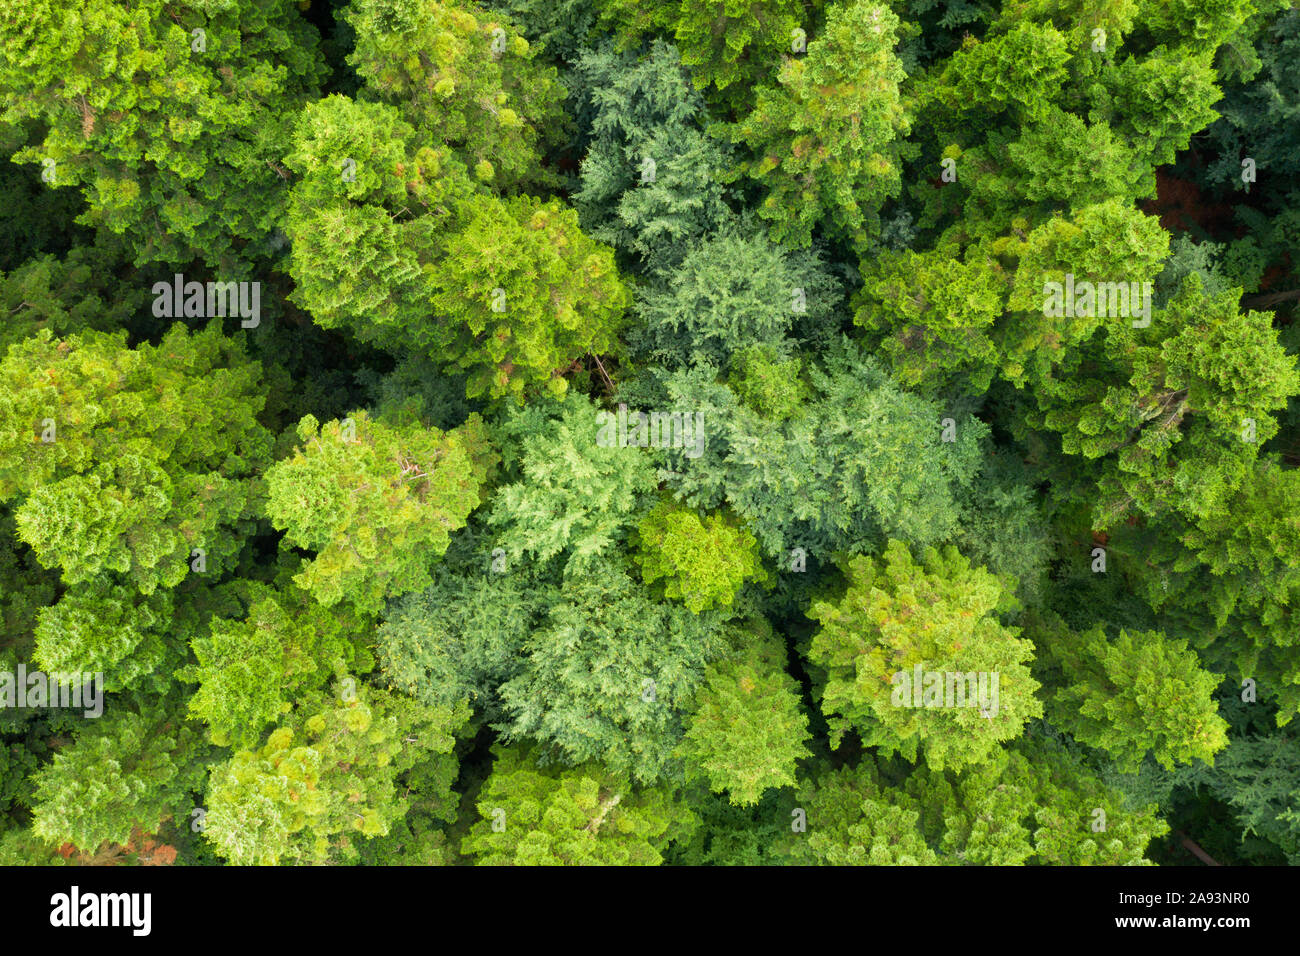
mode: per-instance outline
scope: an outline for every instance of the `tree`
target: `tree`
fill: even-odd
[[[445,369],[468,373],[467,394],[518,398],[542,385],[559,394],[568,386],[563,376],[577,357],[612,348],[631,295],[616,271],[612,251],[582,234],[573,210],[521,195],[504,201],[479,189],[449,147],[430,145],[390,107],[333,96],[306,108],[295,126],[294,149],[285,162],[304,177],[293,188],[286,229],[293,243],[294,298],[325,328],[347,328],[381,348],[436,358]]]
[[[185,627],[175,611],[175,600],[171,591],[158,590],[146,596],[138,594],[133,588],[114,583],[109,576],[99,576],[81,587],[67,591],[57,602],[40,609],[35,630],[34,661],[47,672],[103,673],[105,690],[116,691],[136,685],[170,684],[172,671],[182,662]]]
[[[542,756],[571,764],[597,759],[612,771],[646,784],[681,776],[680,760],[673,753],[683,734],[682,722],[709,662],[727,650],[718,620],[707,612],[698,616],[677,605],[657,602],[633,581],[627,561],[612,558],[590,566],[583,575],[568,578],[557,600],[526,640],[522,670],[499,688],[508,718],[496,725],[508,743],[526,737],[543,744]]]
[[[298,425],[299,448],[267,470],[267,512],[276,528],[286,530],[286,542],[317,553],[293,580],[322,604],[328,607],[346,599],[361,613],[376,612],[386,598],[428,586],[430,561],[447,550],[451,532],[464,526],[469,513],[481,503],[481,491],[497,459],[487,443],[481,420],[475,416],[451,433],[413,423],[391,424],[358,411],[347,419],[320,424],[309,414]]]
[[[241,522],[253,513],[251,476],[270,456],[270,435],[256,420],[265,398],[259,392],[260,367],[247,361],[237,340],[223,338],[216,322],[200,333],[175,326],[158,345],[127,349],[124,335],[91,332],[56,341],[47,329],[11,348],[0,364],[0,498],[20,500],[15,509],[18,532],[45,566],[60,568],[66,584],[82,584],[110,571],[121,575],[143,593],[179,584],[190,572],[198,551],[212,574],[230,562],[242,546]]]
[[[856,768],[845,767],[819,775],[814,783],[801,788],[797,799],[808,820],[808,835],[791,838],[795,862],[823,865],[937,865],[941,859],[927,844],[920,828],[920,809],[913,801],[901,799],[879,784],[869,763]]]
[[[362,339],[383,348],[431,353],[427,299],[432,293],[425,267],[445,253],[445,233],[455,226],[457,205],[475,189],[464,164],[448,148],[420,138],[394,107],[378,103],[359,103],[337,94],[305,106],[293,126],[293,148],[284,158],[289,169],[300,177],[291,188],[284,229],[291,244],[290,272],[296,284],[292,296],[324,329],[346,328]]]
[[[167,818],[190,812],[189,794],[200,789],[208,752],[194,728],[185,724],[174,710],[156,706],[140,712],[110,707],[100,719],[84,723],[74,743],[57,751],[53,759],[35,774],[32,831],[38,838],[57,844],[70,843],[82,851],[93,852],[105,843],[126,844],[136,828],[155,834]]]
[[[574,66],[583,106],[590,111],[590,142],[580,168],[580,187],[573,199],[585,230],[596,239],[638,258],[649,270],[671,267],[680,261],[692,241],[714,231],[729,215],[717,177],[730,163],[724,145],[702,132],[707,116],[701,96],[691,85],[674,46],[657,39],[643,58],[604,47],[584,54]]]
[[[142,310],[146,300],[143,283],[118,280],[115,274],[124,269],[119,257],[99,246],[75,246],[62,259],[49,255],[30,258],[0,278],[0,305],[10,317],[0,338],[0,349],[19,343],[42,328],[49,328],[56,338],[64,338],[87,329],[110,332],[121,327]]]
[[[563,93],[554,68],[539,60],[526,39],[512,24],[473,5],[437,0],[407,0],[396,4],[382,0],[352,0],[341,14],[356,33],[357,43],[348,60],[363,80],[363,93],[399,107],[405,120],[421,133],[449,146],[478,180],[504,189],[551,183],[555,178],[541,167],[540,149],[559,138],[563,115],[559,107]]]
[[[13,671],[18,662],[29,660],[34,648],[33,634],[41,610],[54,602],[58,594],[57,576],[41,566],[30,549],[16,537],[13,517],[9,509],[0,509],[0,574],[8,584],[0,598],[0,671]]]
[[[1300,762],[1297,758],[1294,737],[1286,730],[1273,730],[1267,733],[1243,735],[1235,739],[1216,759],[1213,773],[1205,780],[1209,788],[1221,799],[1234,807],[1243,842],[1247,835],[1258,836],[1278,848],[1289,866],[1300,858],[1300,815],[1296,810],[1296,796],[1300,791]]]
[[[1156,217],[1144,215],[1118,200],[1082,207],[1068,217],[1053,218],[1025,234],[1024,219],[1013,225],[1010,235],[965,246],[947,242],[920,253],[908,250],[863,260],[864,286],[854,299],[856,324],[866,327],[900,380],[931,392],[955,386],[973,394],[987,389],[995,374],[1017,385],[1043,382],[1061,363],[1070,361],[1100,330],[1107,338],[1121,324],[1151,320],[1150,313],[1138,318],[1153,302],[1142,297],[1143,285],[1159,274],[1169,243]],[[1049,283],[1065,287],[1066,282],[1120,283],[1124,315],[1110,315],[1096,301],[1090,308],[1053,308]]]
[[[1211,299],[1201,296],[1199,277],[1192,275],[1162,313],[1152,317],[1151,328],[1112,327],[1104,338],[1103,357],[1089,362],[1081,349],[1039,391],[1039,413],[1029,420],[1060,433],[1064,452],[1102,461],[1094,527],[1111,528],[1134,509],[1155,517],[1172,510],[1191,516],[1220,513],[1245,480],[1262,442],[1278,428],[1272,415],[1300,385],[1294,358],[1282,351],[1266,314],[1239,311],[1233,293]],[[1077,374],[1095,368],[1098,376]]]
[[[785,647],[765,624],[757,633],[743,632],[742,645],[732,654],[708,665],[692,714],[687,718],[683,746],[689,760],[716,793],[728,792],[731,803],[741,806],[756,805],[768,789],[795,786],[797,762],[812,755],[806,745],[810,738],[807,715],[803,712],[798,685],[785,670]]]
[[[639,498],[654,489],[655,475],[652,460],[638,447],[620,447],[620,442],[600,442],[601,414],[586,397],[571,395],[560,402],[548,405],[536,404],[507,413],[501,427],[507,479],[497,488],[486,523],[498,532],[497,544],[511,557],[530,556],[543,563],[564,554],[567,564],[578,570],[611,551],[623,531],[634,523]]]
[[[636,314],[639,322],[629,335],[629,343],[638,354],[664,368],[706,362],[723,369],[736,352],[760,344],[784,346],[797,321],[817,325],[833,314],[839,298],[839,286],[815,253],[792,253],[745,226],[734,226],[702,239],[688,248],[679,265],[659,273],[637,298]]]
[[[928,549],[918,564],[904,544],[891,540],[880,559],[857,555],[846,562],[847,590],[837,601],[816,601],[807,614],[820,624],[809,649],[809,660],[826,672],[821,704],[830,721],[832,745],[837,745],[846,729],[855,728],[865,743],[916,762],[919,753],[933,769],[959,768],[982,761],[1004,741],[1018,737],[1027,721],[1042,714],[1042,704],[1033,696],[1039,686],[1026,665],[1033,655],[1033,645],[999,622],[995,613],[1008,608],[1011,584],[971,565],[954,548]]]
[[[979,469],[986,426],[963,412],[948,413],[942,406],[902,390],[869,355],[843,339],[820,355],[821,366],[808,368],[807,377],[814,397],[793,417],[775,426],[741,405],[708,365],[669,374],[657,371],[652,400],[657,406],[694,409],[704,422],[703,449],[667,449],[669,487],[682,502],[698,509],[714,509],[726,504],[743,520],[769,556],[788,563],[790,549],[801,546],[808,554],[869,549],[892,537],[922,546],[940,543],[955,531],[960,514],[959,498]]]
[[[1015,750],[995,750],[988,760],[961,770],[940,771],[925,765],[912,769],[865,759],[855,767],[820,768],[797,795],[807,818],[808,834],[786,835],[784,842],[795,862],[840,865],[1143,865],[1149,842],[1169,831],[1152,804],[1133,805],[1065,750],[1035,743]]]
[[[871,265],[864,261],[864,284],[856,300],[855,323],[882,334],[879,350],[889,361],[901,383],[933,391],[964,373],[969,376],[968,391],[986,391],[997,365],[998,351],[989,332],[1005,307],[997,274],[979,257],[964,263],[954,249],[938,249],[922,254],[907,250],[882,256]]]
[[[765,196],[757,211],[770,222],[773,240],[798,247],[810,245],[815,227],[825,226],[862,248],[878,229],[880,206],[901,191],[901,156],[899,141],[910,129],[898,85],[906,75],[894,51],[900,20],[888,7],[870,0],[855,0],[829,10],[824,35],[808,44],[807,58],[785,58],[775,85],[760,88],[754,110],[729,133],[733,142],[747,144],[758,156],[738,169],[765,186]]]
[[[473,856],[477,865],[658,865],[669,840],[694,826],[693,814],[661,788],[634,788],[625,776],[591,761],[570,769],[538,768],[535,753],[524,748],[494,746],[494,765],[477,803],[480,816],[461,843],[461,853]]]
[[[808,399],[810,390],[804,380],[802,360],[798,357],[782,358],[778,347],[769,343],[757,343],[735,354],[727,384],[738,400],[765,419],[782,421],[796,415]]]
[[[1065,750],[1045,743],[1035,747],[1025,747],[1025,756],[1033,770],[1034,784],[1041,794],[1034,821],[1035,862],[1045,865],[1068,866],[1091,865],[1151,865],[1145,854],[1150,841],[1169,832],[1169,825],[1157,815],[1157,807],[1150,804],[1135,805]]]
[[[612,348],[632,296],[616,271],[612,251],[582,234],[576,214],[554,200],[544,203],[522,196],[503,202],[475,197],[461,209],[463,227],[447,240],[446,253],[435,274],[436,289],[429,303],[447,319],[436,327],[432,353],[451,356],[455,367],[469,371],[468,396],[521,397],[526,389],[544,385],[553,394],[562,394],[568,385],[563,376],[574,359],[588,353],[600,354]]]
[[[497,687],[520,671],[522,649],[537,619],[553,598],[552,589],[528,587],[519,571],[507,565],[501,573],[441,564],[433,571],[433,583],[426,589],[391,600],[378,631],[376,651],[383,683],[426,704],[449,704],[467,698],[478,713],[497,720],[501,715]]]
[[[1185,640],[1172,640],[1159,632],[1120,632],[1116,640],[1110,641],[1100,627],[1058,645],[1066,682],[1050,696],[1049,711],[1054,724],[1074,736],[1077,741],[1107,750],[1123,765],[1133,768],[1149,753],[1164,767],[1198,758],[1210,762],[1227,743],[1227,723],[1218,715],[1215,694],[1223,676],[1205,672]]]
[[[0,23],[0,85],[6,105],[0,122],[39,119],[47,129],[42,141],[19,151],[19,161],[54,166],[54,187],[79,187],[89,206],[80,220],[126,236],[138,262],[187,263],[196,259],[226,271],[247,268],[254,248],[265,247],[282,213],[287,192],[278,164],[286,143],[285,117],[304,99],[314,96],[323,74],[315,33],[294,9],[272,0],[243,0],[227,4],[93,1],[74,13],[49,0],[21,0]]]
[[[233,865],[320,864],[356,861],[359,840],[385,835],[409,807],[400,785],[401,776],[432,753],[451,753],[455,733],[468,719],[468,708],[432,708],[361,686],[338,702],[323,695],[309,697],[255,750],[239,750],[226,762],[213,768],[208,788],[204,835],[222,857]]]
[[[179,671],[178,675],[199,685],[189,702],[189,713],[207,723],[210,739],[220,746],[253,747],[269,724],[276,722],[300,695],[321,688],[330,678],[343,679],[350,673],[364,673],[373,663],[362,642],[371,621],[345,607],[325,609],[295,587],[278,590],[250,581],[239,598],[247,616],[240,620],[214,616],[205,633],[191,641],[197,663]]]
[[[697,88],[713,87],[723,102],[739,107],[749,104],[753,85],[771,75],[780,55],[791,52],[797,34],[799,6],[792,0],[681,0],[674,36],[682,52],[683,62],[692,70]]]
[[[648,512],[637,526],[638,553],[633,557],[647,585],[662,579],[666,597],[680,599],[694,613],[715,606],[729,607],[746,580],[767,581],[768,576],[761,566],[755,537],[733,520],[721,515],[709,515],[702,521],[696,511],[664,501]]]
[[[497,4],[498,8],[508,13],[512,21],[518,24],[548,58],[570,64],[579,58],[579,49],[585,46],[595,27],[598,12],[591,0],[505,0]]]

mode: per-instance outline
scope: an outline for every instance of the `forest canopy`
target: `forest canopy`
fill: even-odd
[[[1300,115],[1300,4],[1284,0],[6,0],[0,32],[0,702],[0,864],[487,865],[1300,865]]]

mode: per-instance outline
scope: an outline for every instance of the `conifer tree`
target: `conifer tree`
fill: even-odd
[[[721,101],[734,107],[749,105],[753,85],[774,76],[783,55],[789,56],[795,49],[800,8],[793,0],[681,0],[674,28],[674,37],[682,53],[683,62],[691,69],[697,87],[715,89]]]
[[[808,834],[790,837],[791,853],[796,862],[838,866],[855,865],[938,865],[942,860],[926,842],[920,826],[920,809],[915,802],[891,793],[877,782],[873,768],[865,764],[857,768],[844,767],[820,774],[815,782],[800,789],[797,800],[807,817]]]
[[[201,789],[208,751],[196,730],[171,708],[154,706],[140,712],[109,705],[100,719],[84,721],[75,741],[60,750],[34,776],[32,833],[55,845],[69,843],[81,851],[93,852],[105,843],[126,844],[135,828],[154,834],[167,819],[190,811],[190,794]]]
[[[589,144],[581,164],[580,189],[573,198],[584,228],[591,236],[643,261],[647,269],[663,269],[679,263],[692,241],[716,229],[729,215],[717,177],[729,164],[723,144],[703,132],[707,117],[701,95],[693,88],[674,46],[657,39],[643,58],[604,47],[585,53],[574,67],[581,97],[591,113]]]
[[[481,503],[481,491],[496,461],[477,416],[449,433],[417,423],[390,424],[359,410],[347,419],[321,424],[307,415],[298,426],[299,448],[267,470],[267,512],[276,528],[285,530],[287,543],[317,552],[294,581],[323,605],[331,606],[346,599],[361,613],[378,611],[386,598],[422,588],[430,582],[429,565],[448,548],[451,532],[463,526],[469,513]]]
[[[809,660],[826,672],[821,705],[830,719],[833,746],[851,726],[867,744],[938,769],[963,767],[983,760],[1004,741],[1018,737],[1029,720],[1042,715],[1042,705],[1034,696],[1039,686],[1026,665],[1033,655],[1032,644],[998,621],[997,614],[1014,604],[1009,585],[981,568],[973,568],[954,548],[928,549],[917,563],[905,545],[891,540],[880,560],[860,555],[847,561],[848,589],[838,601],[817,601],[807,613],[820,624],[809,649]],[[923,674],[923,686],[916,686],[915,672]],[[976,684],[979,679],[987,681],[981,692]]]
[[[303,177],[292,190],[286,229],[293,243],[292,269],[297,285],[294,298],[325,328],[349,328],[364,340],[394,352],[413,351],[467,376],[468,395],[522,399],[528,389],[563,393],[571,364],[586,353],[611,350],[631,297],[614,264],[612,251],[582,233],[575,213],[556,202],[518,196],[503,200],[475,185],[462,161],[447,147],[405,123],[393,107],[332,96],[305,109],[295,128],[295,147],[285,162]]]
[[[238,341],[223,337],[216,322],[200,333],[173,327],[157,346],[126,347],[124,333],[87,332],[56,341],[47,329],[11,348],[0,364],[0,498],[20,500],[15,509],[18,533],[46,567],[59,568],[66,584],[81,584],[107,573],[118,573],[143,593],[177,585],[199,566],[214,574],[242,548],[241,522],[253,514],[252,475],[270,456],[270,436],[256,419],[265,398],[259,393],[260,367],[247,360]]]
[[[218,4],[92,0],[74,13],[54,0],[20,0],[0,19],[0,87],[5,105],[0,121],[10,123],[36,118],[47,128],[43,140],[20,151],[19,160],[54,169],[53,187],[79,187],[88,204],[83,221],[125,236],[138,263],[206,261],[210,267],[247,270],[253,249],[264,250],[283,212],[288,187],[279,161],[287,141],[286,121],[298,104],[315,95],[324,72],[316,36],[295,7],[272,0],[247,0]]]
[[[623,533],[634,525],[639,498],[654,489],[655,473],[650,452],[635,446],[622,447],[617,435],[605,441],[601,434],[618,430],[617,414],[597,409],[587,398],[571,394],[558,403],[536,403],[508,413],[500,428],[504,449],[506,478],[497,489],[487,521],[488,526],[499,531],[497,543],[508,556],[548,561],[560,555],[576,570],[610,552]]]
[[[432,354],[451,356],[454,366],[469,372],[467,395],[522,399],[525,389],[544,387],[556,395],[565,392],[570,364],[588,353],[601,354],[613,348],[631,297],[614,264],[612,251],[582,234],[575,213],[554,200],[544,203],[524,196],[502,201],[475,196],[462,207],[460,228],[446,241],[446,255],[434,274],[435,291],[429,303],[444,319],[433,329]]]
[[[869,0],[855,0],[830,9],[823,35],[809,43],[806,57],[785,59],[775,84],[759,89],[756,107],[729,134],[734,142],[747,144],[757,155],[742,170],[765,187],[765,196],[757,211],[771,223],[771,235],[777,241],[797,247],[809,245],[816,227],[826,228],[862,247],[878,229],[880,206],[901,191],[901,140],[911,128],[898,87],[906,75],[895,51],[899,19],[888,6]]]
[[[356,861],[360,840],[385,835],[409,808],[400,778],[432,753],[450,753],[455,743],[454,734],[468,719],[468,708],[431,708],[360,685],[350,692],[349,685],[340,684],[337,701],[323,694],[304,698],[297,709],[255,750],[238,750],[229,760],[213,768],[208,787],[204,835],[221,856],[234,865],[319,864]]]
[[[786,649],[765,623],[756,633],[742,632],[744,644],[733,653],[707,666],[692,714],[687,718],[683,746],[688,758],[716,793],[726,791],[732,803],[741,806],[755,805],[768,789],[794,786],[797,761],[812,756],[806,745],[809,738],[808,719],[802,708],[797,682],[785,671]]]
[[[276,722],[298,696],[321,687],[332,678],[340,679],[368,670],[372,659],[362,643],[371,621],[344,606],[326,609],[293,586],[280,591],[249,581],[239,600],[248,615],[241,620],[214,616],[205,633],[192,641],[197,664],[180,670],[177,675],[199,684],[189,703],[190,713],[206,722],[210,738],[218,745],[251,747],[258,741],[267,725]]]
[[[1134,768],[1149,753],[1164,767],[1198,758],[1212,763],[1214,754],[1225,746],[1227,724],[1218,714],[1214,694],[1223,676],[1206,672],[1185,640],[1171,640],[1159,632],[1120,632],[1116,640],[1109,641],[1100,626],[1061,647],[1066,683],[1052,695],[1049,710],[1054,723],[1080,742],[1107,750],[1122,764]]]
[[[554,68],[539,60],[526,39],[511,23],[476,6],[454,0],[352,0],[341,14],[356,33],[357,43],[347,60],[364,80],[362,95],[398,106],[404,119],[423,135],[450,147],[464,166],[480,181],[501,189],[516,189],[532,183],[550,183],[555,177],[542,168],[540,150],[560,138],[562,117],[559,104],[563,94]]]
[[[461,843],[461,851],[480,865],[658,865],[669,840],[694,826],[694,815],[663,789],[633,787],[627,777],[591,761],[570,769],[538,768],[536,754],[522,747],[495,747],[493,769],[476,803],[479,817]]]
[[[715,606],[730,606],[746,580],[766,581],[768,577],[759,560],[756,540],[748,531],[723,515],[709,515],[703,520],[692,510],[661,502],[642,519],[635,530],[639,549],[633,560],[640,566],[642,579],[649,585],[662,579],[666,597],[680,599],[694,613]]]
[[[656,601],[647,590],[633,581],[630,561],[612,556],[567,579],[559,595],[525,642],[522,671],[501,686],[500,693],[508,718],[498,725],[508,743],[526,737],[545,745],[541,755],[570,765],[599,759],[608,769],[648,784],[667,778],[680,779],[682,768],[675,751],[683,733],[683,721],[709,662],[726,652],[727,644],[716,613],[695,614],[676,604]]]

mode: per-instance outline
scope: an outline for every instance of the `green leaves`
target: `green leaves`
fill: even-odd
[[[447,551],[451,531],[463,526],[470,512],[479,505],[481,489],[495,461],[477,416],[449,434],[414,423],[394,427],[359,411],[348,419],[319,425],[311,415],[301,420],[298,433],[303,445],[267,471],[268,514],[289,543],[318,552],[294,580],[326,607],[347,599],[361,612],[377,611],[386,597],[427,586],[431,559]]]
[[[831,8],[823,37],[809,43],[806,58],[786,58],[774,86],[760,88],[754,110],[729,133],[733,141],[747,144],[758,155],[740,170],[763,185],[767,193],[758,208],[759,215],[771,223],[771,235],[777,241],[797,247],[810,245],[814,228],[823,224],[861,248],[877,230],[880,205],[901,191],[899,142],[910,128],[897,85],[906,75],[894,51],[899,20],[888,6],[868,0],[858,0]]]
[[[126,236],[137,262],[185,263],[198,259],[225,269],[247,267],[253,248],[264,248],[283,211],[287,190],[276,168],[286,142],[285,118],[305,98],[314,95],[323,73],[314,35],[295,8],[270,0],[245,0],[229,4],[93,1],[74,13],[46,0],[26,0],[9,8],[0,24],[0,86],[6,106],[0,117],[7,124],[34,117],[45,125],[44,141],[20,151],[21,162],[55,161],[54,187],[79,187],[89,206],[82,221]]]
[[[182,670],[178,676],[200,684],[189,702],[189,712],[207,723],[212,741],[221,746],[254,746],[267,724],[277,721],[299,696],[321,687],[331,676],[343,680],[352,672],[359,673],[369,669],[370,657],[362,645],[371,621],[344,608],[325,609],[295,589],[284,595],[251,582],[242,601],[248,609],[244,620],[213,618],[206,634],[192,641],[197,665]]]
[[[655,487],[655,471],[650,454],[638,448],[598,442],[601,426],[598,411],[586,398],[574,395],[555,405],[536,405],[509,412],[501,429],[508,444],[506,467],[512,479],[498,489],[487,518],[489,526],[500,530],[499,544],[509,556],[529,556],[544,562],[565,553],[567,565],[579,571],[610,552],[621,533],[632,524],[639,499]]]
[[[55,755],[36,775],[32,830],[37,837],[55,844],[70,843],[81,851],[94,852],[104,843],[126,844],[134,827],[153,834],[169,816],[188,811],[187,794],[199,788],[204,770],[205,749],[195,732],[174,715],[156,709],[141,714],[113,707],[99,720],[84,724],[74,743]]]
[[[900,389],[873,359],[845,341],[824,350],[822,367],[809,369],[808,378],[815,395],[795,416],[776,427],[742,406],[725,386],[703,383],[712,378],[709,367],[662,378],[670,401],[677,407],[697,408],[704,417],[707,437],[703,454],[695,460],[674,449],[667,453],[674,472],[671,487],[690,506],[712,509],[725,502],[745,522],[767,554],[788,561],[787,550],[796,547],[820,554],[875,546],[888,535],[924,546],[946,540],[958,520],[958,496],[978,470],[985,425],[967,416],[952,417],[951,441],[944,441],[944,408]]]
[[[702,521],[695,512],[662,502],[646,515],[637,526],[638,555],[633,558],[641,569],[642,579],[649,585],[663,578],[666,597],[681,599],[690,610],[697,613],[706,608],[731,605],[737,592],[748,578],[763,582],[769,578],[759,562],[756,539],[748,531],[721,515],[710,515]]]
[[[15,511],[19,533],[46,566],[60,568],[66,583],[83,583],[110,571],[124,576],[146,595],[159,587],[174,587],[190,573],[192,553],[197,548],[215,572],[240,549],[234,526],[252,510],[252,472],[269,458],[269,435],[255,419],[265,398],[257,393],[260,369],[246,360],[238,344],[223,337],[216,322],[205,331],[191,335],[181,326],[170,331],[159,345],[126,349],[123,336],[91,332],[55,342],[47,330],[11,349],[0,365],[0,495],[24,496]]]
[[[688,719],[682,747],[696,774],[705,778],[714,792],[727,792],[732,803],[740,806],[755,805],[768,789],[795,786],[797,762],[812,755],[806,745],[810,738],[807,715],[803,711],[797,682],[785,672],[785,647],[770,634],[754,634],[746,630],[741,634],[742,646],[732,655],[709,665],[696,698],[696,707]]]
[[[748,105],[752,85],[773,75],[783,55],[792,52],[801,10],[792,0],[682,0],[676,22],[674,36],[682,53],[682,62],[692,70],[697,88],[715,88],[723,101],[737,107]]]
[[[1043,712],[1034,695],[1039,686],[1026,665],[1033,655],[1032,645],[997,620],[996,613],[1013,603],[1006,584],[982,569],[973,568],[954,548],[929,549],[918,565],[903,544],[891,540],[881,560],[858,555],[847,562],[848,589],[838,601],[816,601],[807,613],[820,624],[809,649],[809,659],[827,672],[821,706],[831,720],[833,744],[852,726],[868,745],[881,747],[884,753],[900,752],[912,762],[922,757],[933,769],[960,768],[982,761],[1003,742],[1019,736],[1026,722]],[[915,686],[915,673],[923,674],[923,687]]]
[[[1183,862],[1171,826],[1224,863],[1294,861],[1300,841],[1285,726],[1300,710],[1300,379],[1295,291],[1298,14],[1286,0],[902,0],[499,0],[318,0],[309,13],[277,0],[12,0],[0,21],[0,193],[0,537],[0,672],[103,673],[102,718],[52,706],[0,706],[0,861],[296,865],[1137,865]],[[266,323],[257,334],[170,321],[147,297],[177,274],[257,285]]]
[[[523,748],[493,748],[496,760],[477,804],[480,817],[462,842],[462,853],[473,856],[477,865],[658,865],[668,841],[693,825],[694,815],[659,788],[634,788],[625,776],[590,762],[569,770],[538,768],[535,754]]]
[[[446,254],[434,276],[436,289],[429,302],[444,318],[432,334],[434,354],[450,355],[457,367],[470,371],[467,395],[522,399],[525,390],[543,384],[552,394],[564,394],[566,365],[585,354],[609,351],[631,298],[616,269],[611,251],[587,238],[579,229],[576,214],[553,200],[544,204],[522,196],[503,202],[476,197],[461,208],[463,228],[447,241]]]
[[[223,858],[236,865],[320,864],[356,861],[359,840],[384,835],[407,810],[407,800],[398,787],[399,777],[432,753],[449,753],[454,745],[454,732],[464,724],[469,712],[461,708],[428,708],[380,692],[361,689],[337,703],[324,697],[307,698],[305,705],[269,736],[261,749],[237,751],[229,761],[214,768],[209,785],[205,836]]]
[[[1205,672],[1185,640],[1171,640],[1159,632],[1131,633],[1122,629],[1117,639],[1110,641],[1099,627],[1060,646],[1067,684],[1051,696],[1052,721],[1080,742],[1109,750],[1121,764],[1134,770],[1148,752],[1165,768],[1199,758],[1208,762],[1227,744],[1225,721],[1218,715],[1215,692],[1223,676]]]
[[[682,721],[708,662],[727,650],[717,615],[696,615],[676,605],[657,601],[634,582],[624,561],[610,560],[589,567],[583,575],[570,578],[524,646],[525,659],[519,674],[502,685],[499,691],[509,718],[497,725],[509,742],[526,736],[546,745],[545,754],[572,764],[594,759],[643,783],[680,777],[680,764],[673,752],[682,734]]]
[[[448,146],[432,147],[389,106],[354,102],[336,95],[306,109],[295,128],[295,148],[286,161],[304,177],[293,189],[287,229],[293,244],[292,270],[298,285],[293,296],[326,328],[350,328],[363,339],[393,351],[413,350],[451,369],[468,373],[467,395],[519,399],[543,387],[558,395],[568,386],[564,376],[576,358],[612,349],[631,296],[615,268],[612,251],[582,234],[573,210],[526,196],[503,200],[477,190],[463,163]]]
[[[1265,315],[1239,312],[1233,293],[1211,298],[1200,296],[1200,277],[1192,276],[1164,311],[1153,314],[1154,333],[1117,323],[1104,338],[1102,367],[1115,370],[1099,378],[1055,376],[1040,393],[1041,423],[1061,433],[1065,451],[1104,460],[1096,527],[1110,527],[1132,507],[1152,516],[1174,510],[1188,516],[1220,513],[1246,477],[1259,450],[1260,437],[1273,435],[1276,426],[1272,415],[1300,385],[1294,359],[1281,349]]]
[[[511,191],[530,183],[552,183],[554,176],[541,168],[539,150],[544,144],[558,140],[562,118],[559,104],[564,92],[557,81],[555,68],[540,62],[526,40],[512,25],[470,4],[421,0],[397,8],[381,0],[353,0],[342,14],[356,33],[356,47],[347,59],[364,80],[363,94],[395,105],[415,128],[437,135],[480,180]]]
[[[575,66],[582,98],[592,111],[591,142],[581,163],[581,189],[572,197],[586,230],[595,238],[641,259],[650,270],[679,263],[690,241],[705,235],[730,216],[717,175],[728,164],[726,150],[702,131],[708,119],[701,96],[692,87],[674,47],[656,39],[644,58],[603,48],[586,53]]]
[[[921,255],[909,250],[885,255],[871,263],[864,262],[864,285],[858,296],[855,323],[885,334],[880,343],[880,352],[888,359],[901,383],[931,391],[964,372],[969,376],[968,389],[981,391],[989,385],[999,355],[989,330],[1004,308],[999,276],[978,254],[964,264],[952,249],[937,249]]]

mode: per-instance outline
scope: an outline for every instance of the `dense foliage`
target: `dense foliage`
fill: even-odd
[[[1159,863],[1300,864],[1300,322],[1300,4],[1283,0],[101,0],[6,0],[0,32],[0,478],[0,864],[139,862],[258,864],[1078,865]]]

